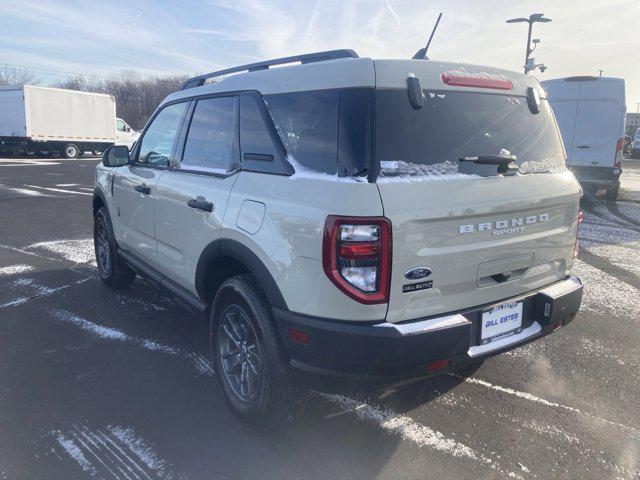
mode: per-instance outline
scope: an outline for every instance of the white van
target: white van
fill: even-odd
[[[541,82],[547,93],[560,128],[568,159],[567,164],[585,188],[590,189],[594,193],[599,187],[607,190],[608,199],[615,200],[620,186],[621,165],[624,140],[626,109],[625,100],[625,84],[623,79],[605,77],[575,76]]]

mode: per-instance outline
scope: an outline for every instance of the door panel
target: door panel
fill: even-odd
[[[122,247],[138,256],[153,267],[157,264],[156,247],[154,224],[154,200],[158,180],[164,171],[142,166],[131,165],[123,167],[116,174],[113,185],[116,208],[116,215],[120,227],[121,237],[118,241]]]
[[[167,169],[174,155],[178,137],[189,103],[185,102],[164,107],[154,117],[146,129],[140,142],[139,148],[135,148],[133,164],[118,169],[114,178],[113,191],[116,207],[116,220],[121,232],[120,245],[153,267],[157,268],[157,257],[154,218],[157,181]]]
[[[185,288],[195,292],[195,271],[200,254],[209,243],[218,238],[231,190],[237,178],[237,174],[226,178],[180,172],[176,170],[166,172],[160,179],[156,195],[155,225],[156,229],[158,264],[160,271]],[[199,198],[212,204],[211,212],[188,206],[189,201]]]
[[[200,256],[205,247],[220,236],[220,232],[230,193],[238,175],[228,175],[228,170],[239,163],[238,138],[238,100],[236,96],[224,96],[198,100],[195,105],[185,138],[179,166],[166,172],[158,183],[155,224],[157,244],[158,266],[160,271],[182,286],[195,293],[195,270]]]
[[[594,101],[585,101],[581,100],[578,106],[577,119],[575,129],[573,147],[573,158],[572,165],[581,166],[591,166],[612,167],[615,158],[617,141],[620,137],[620,120],[621,114],[620,105],[611,101],[602,100]]]

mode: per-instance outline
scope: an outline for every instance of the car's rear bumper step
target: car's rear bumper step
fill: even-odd
[[[535,340],[572,321],[580,306],[582,295],[582,283],[577,277],[569,277],[564,280],[513,299],[523,301],[523,318],[522,331],[484,345],[480,344],[480,319],[485,305],[439,317],[422,319],[399,324],[360,322],[340,322],[306,316],[279,309],[274,309],[275,318],[292,366],[296,372],[310,374],[302,377],[340,379],[387,384],[455,369]],[[294,342],[290,336],[290,329],[307,334],[308,344]],[[431,363],[448,359],[447,367],[434,372],[430,367]]]

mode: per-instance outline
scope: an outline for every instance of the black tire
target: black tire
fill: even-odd
[[[272,315],[271,307],[255,279],[250,275],[241,275],[226,280],[218,290],[210,313],[210,333],[212,358],[225,399],[232,410],[238,417],[258,427],[267,428],[275,427],[300,412],[307,393],[295,385]],[[242,388],[242,376],[245,376],[246,386]]]
[[[136,274],[117,253],[115,239],[108,212],[105,207],[101,207],[96,213],[94,219],[94,244],[97,267],[101,280],[109,287],[115,289],[122,289],[127,287],[135,280]]]
[[[620,186],[619,182],[616,186],[611,189],[607,189],[607,200],[611,202],[616,202],[617,200],[620,187]]]
[[[24,154],[29,157],[32,157],[36,155],[37,151],[32,145],[28,145],[24,147]]]
[[[93,157],[100,157],[102,155],[102,151],[96,150],[92,150],[91,153]]]
[[[51,157],[53,152],[52,151],[50,147],[46,147],[39,149],[36,153],[38,157],[43,158],[47,158]]]
[[[77,156],[82,157],[85,153],[85,151],[84,150],[80,150],[79,153],[79,155]]]
[[[80,149],[74,144],[66,144],[61,148],[60,152],[61,156],[65,158],[70,159],[78,158],[80,154]]]

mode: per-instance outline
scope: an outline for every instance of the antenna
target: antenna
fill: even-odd
[[[430,36],[426,45],[426,47],[420,49],[412,58],[415,59],[419,59],[428,60],[427,53],[432,40],[440,21],[442,16],[442,12],[440,12],[437,19]]]

